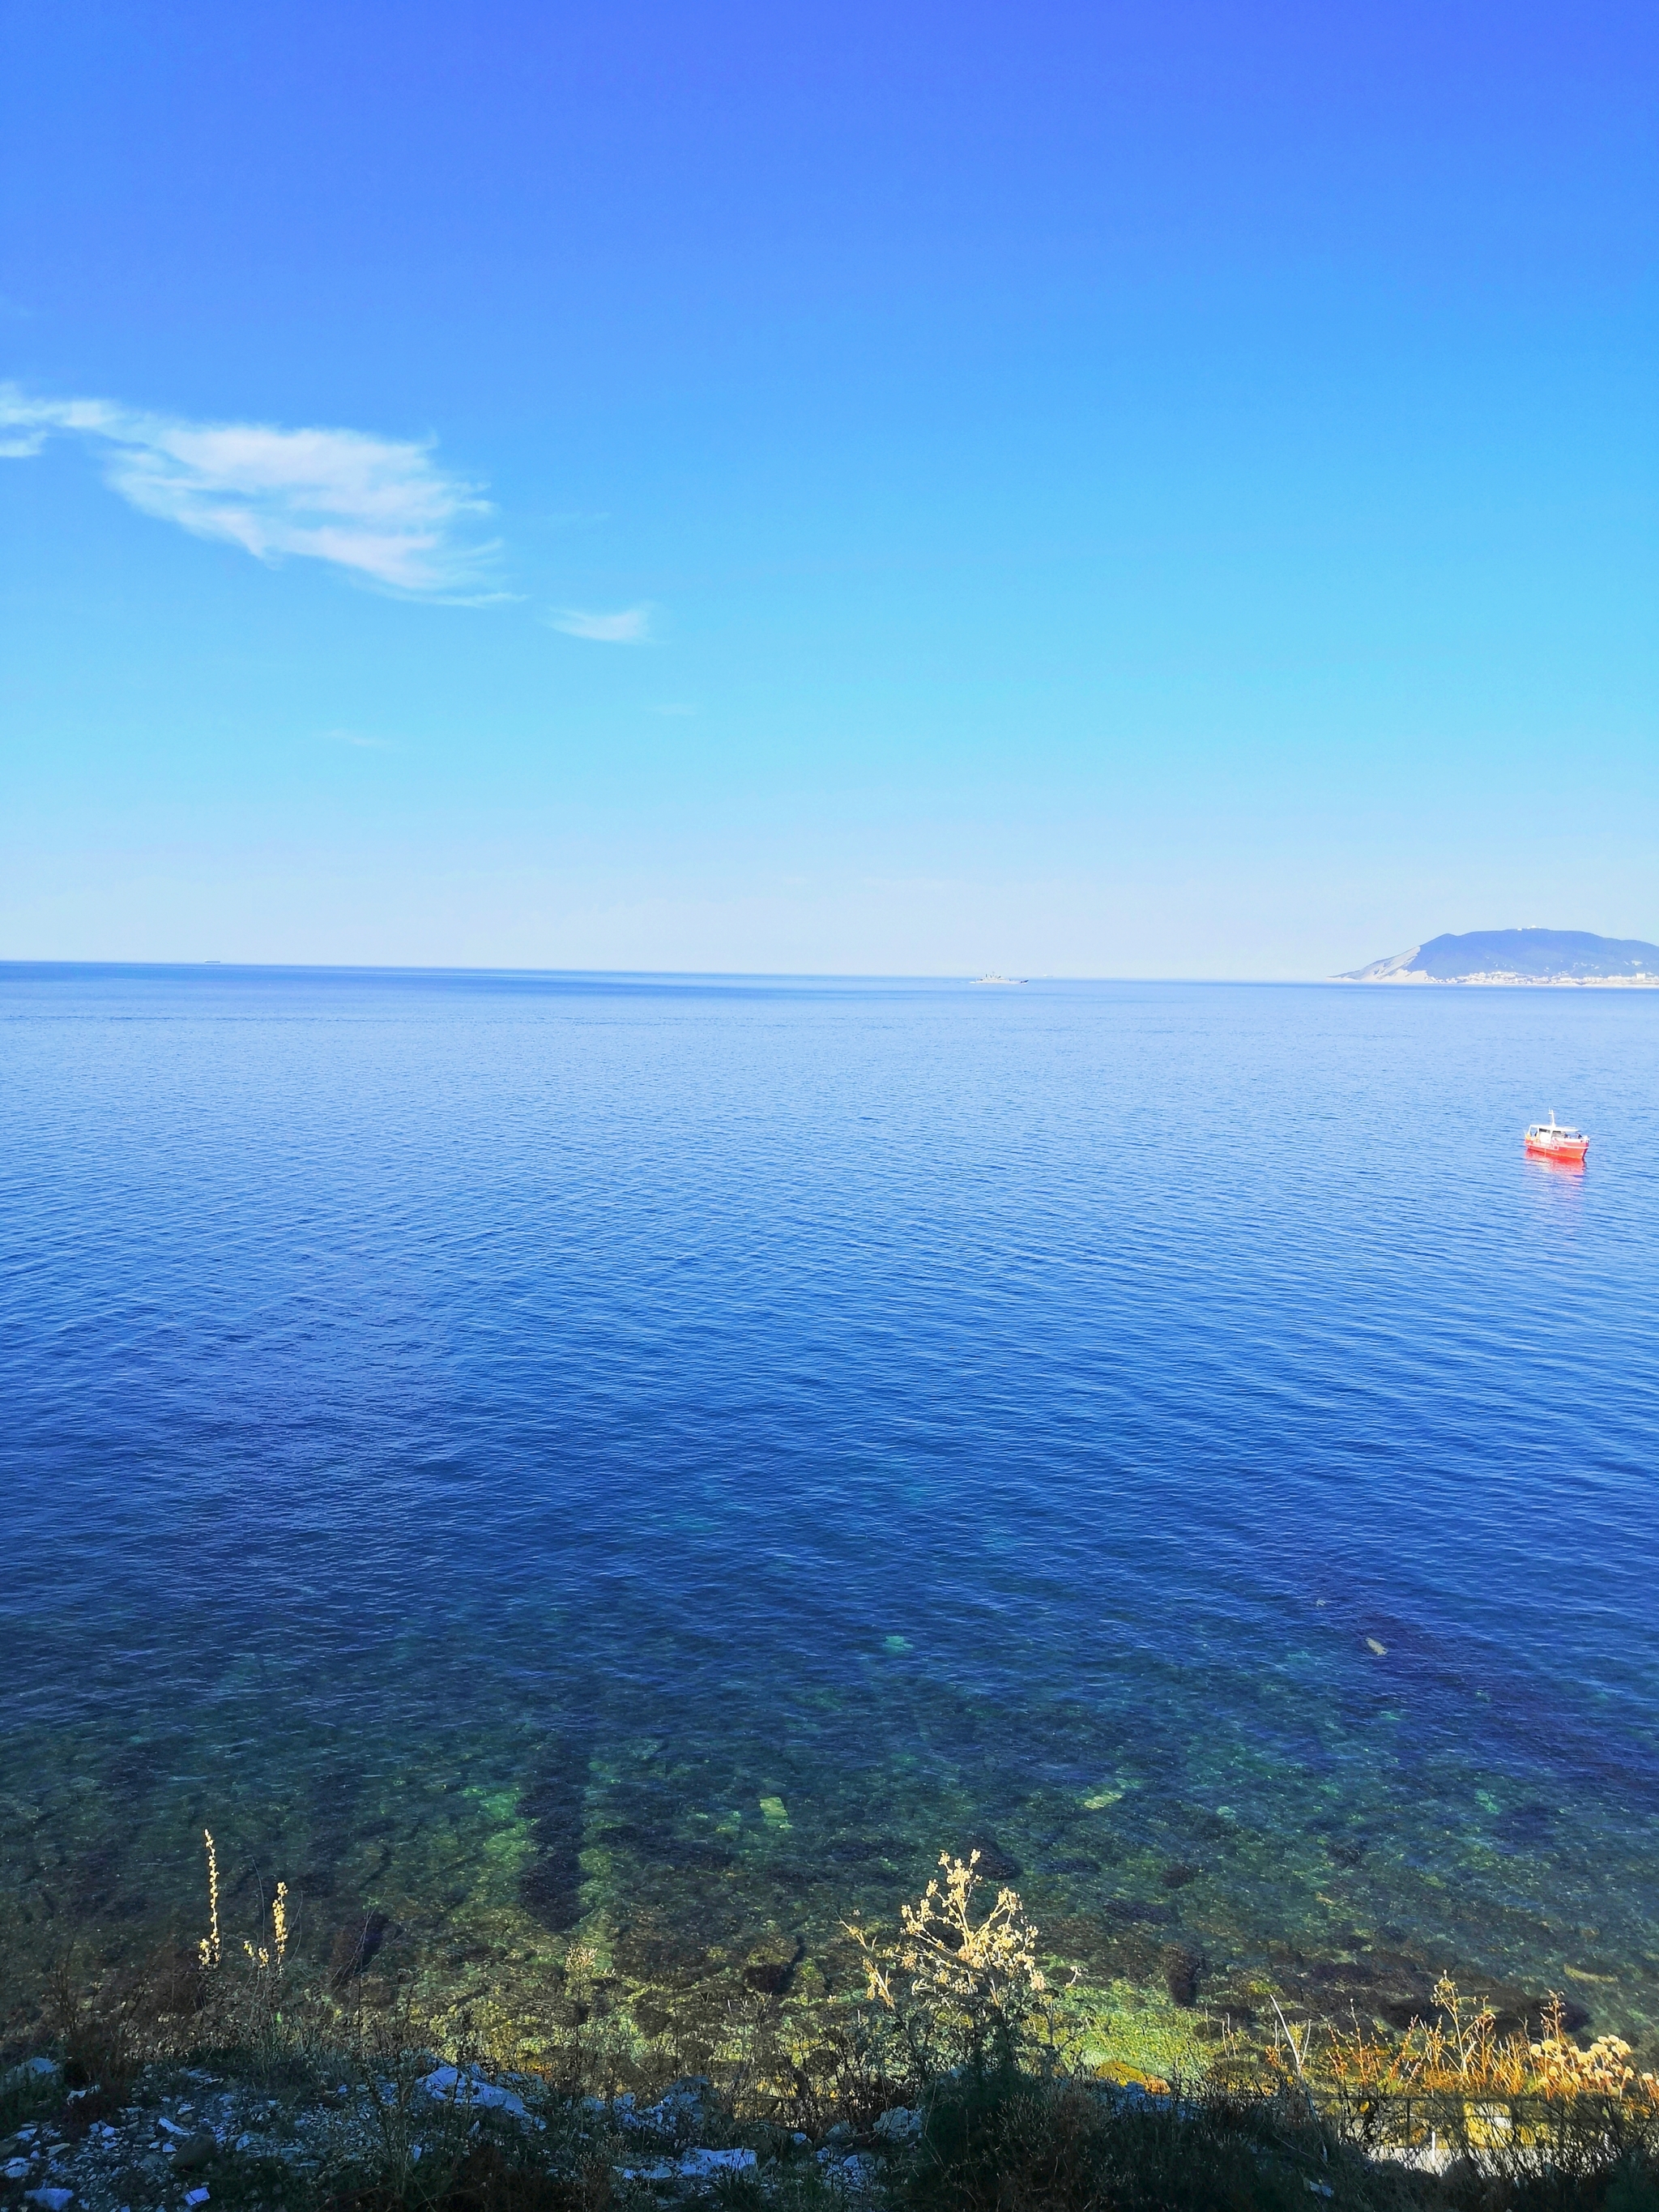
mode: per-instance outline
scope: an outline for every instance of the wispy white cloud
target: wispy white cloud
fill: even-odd
[[[625,644],[646,641],[649,635],[650,610],[646,605],[613,612],[600,612],[568,609],[556,610],[548,618],[552,628],[568,635],[592,641]]]
[[[435,467],[428,445],[338,428],[287,428],[257,423],[206,423],[148,413],[96,399],[40,400],[12,386],[0,386],[0,458],[30,459],[53,434],[78,436],[101,455],[106,482],[134,507],[199,536],[233,543],[269,564],[290,556],[318,559],[388,589],[425,596],[480,598],[495,545],[478,542],[469,526],[490,510],[477,488]]]

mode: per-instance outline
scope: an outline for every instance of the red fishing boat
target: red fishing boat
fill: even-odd
[[[1534,1124],[1526,1130],[1524,1142],[1527,1153],[1552,1159],[1577,1164],[1584,1160],[1588,1148],[1589,1138],[1578,1129],[1558,1124],[1553,1109],[1548,1124]]]

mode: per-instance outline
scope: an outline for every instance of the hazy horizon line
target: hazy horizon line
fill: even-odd
[[[189,974],[215,969],[229,973],[304,974],[323,975],[415,975],[648,978],[653,980],[845,982],[981,983],[988,975],[1004,988],[1046,982],[1226,984],[1255,988],[1323,986],[1352,982],[1352,976],[1336,973],[1274,976],[1212,975],[1096,974],[1049,971],[1015,976],[988,969],[975,976],[962,971],[630,968],[625,967],[524,967],[495,963],[336,962],[222,959],[63,958],[0,956],[0,973],[21,969],[167,971]]]

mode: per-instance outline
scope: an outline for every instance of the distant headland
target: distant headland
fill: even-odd
[[[1443,934],[1408,951],[1331,979],[1360,983],[1613,986],[1659,986],[1659,946],[1639,940],[1608,939],[1590,933],[1533,927]]]

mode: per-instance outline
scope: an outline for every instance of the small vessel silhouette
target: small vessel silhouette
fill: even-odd
[[[1525,1149],[1529,1154],[1557,1160],[1582,1163],[1587,1154],[1589,1138],[1577,1128],[1558,1124],[1553,1109],[1548,1123],[1534,1123],[1527,1129],[1524,1139]]]

